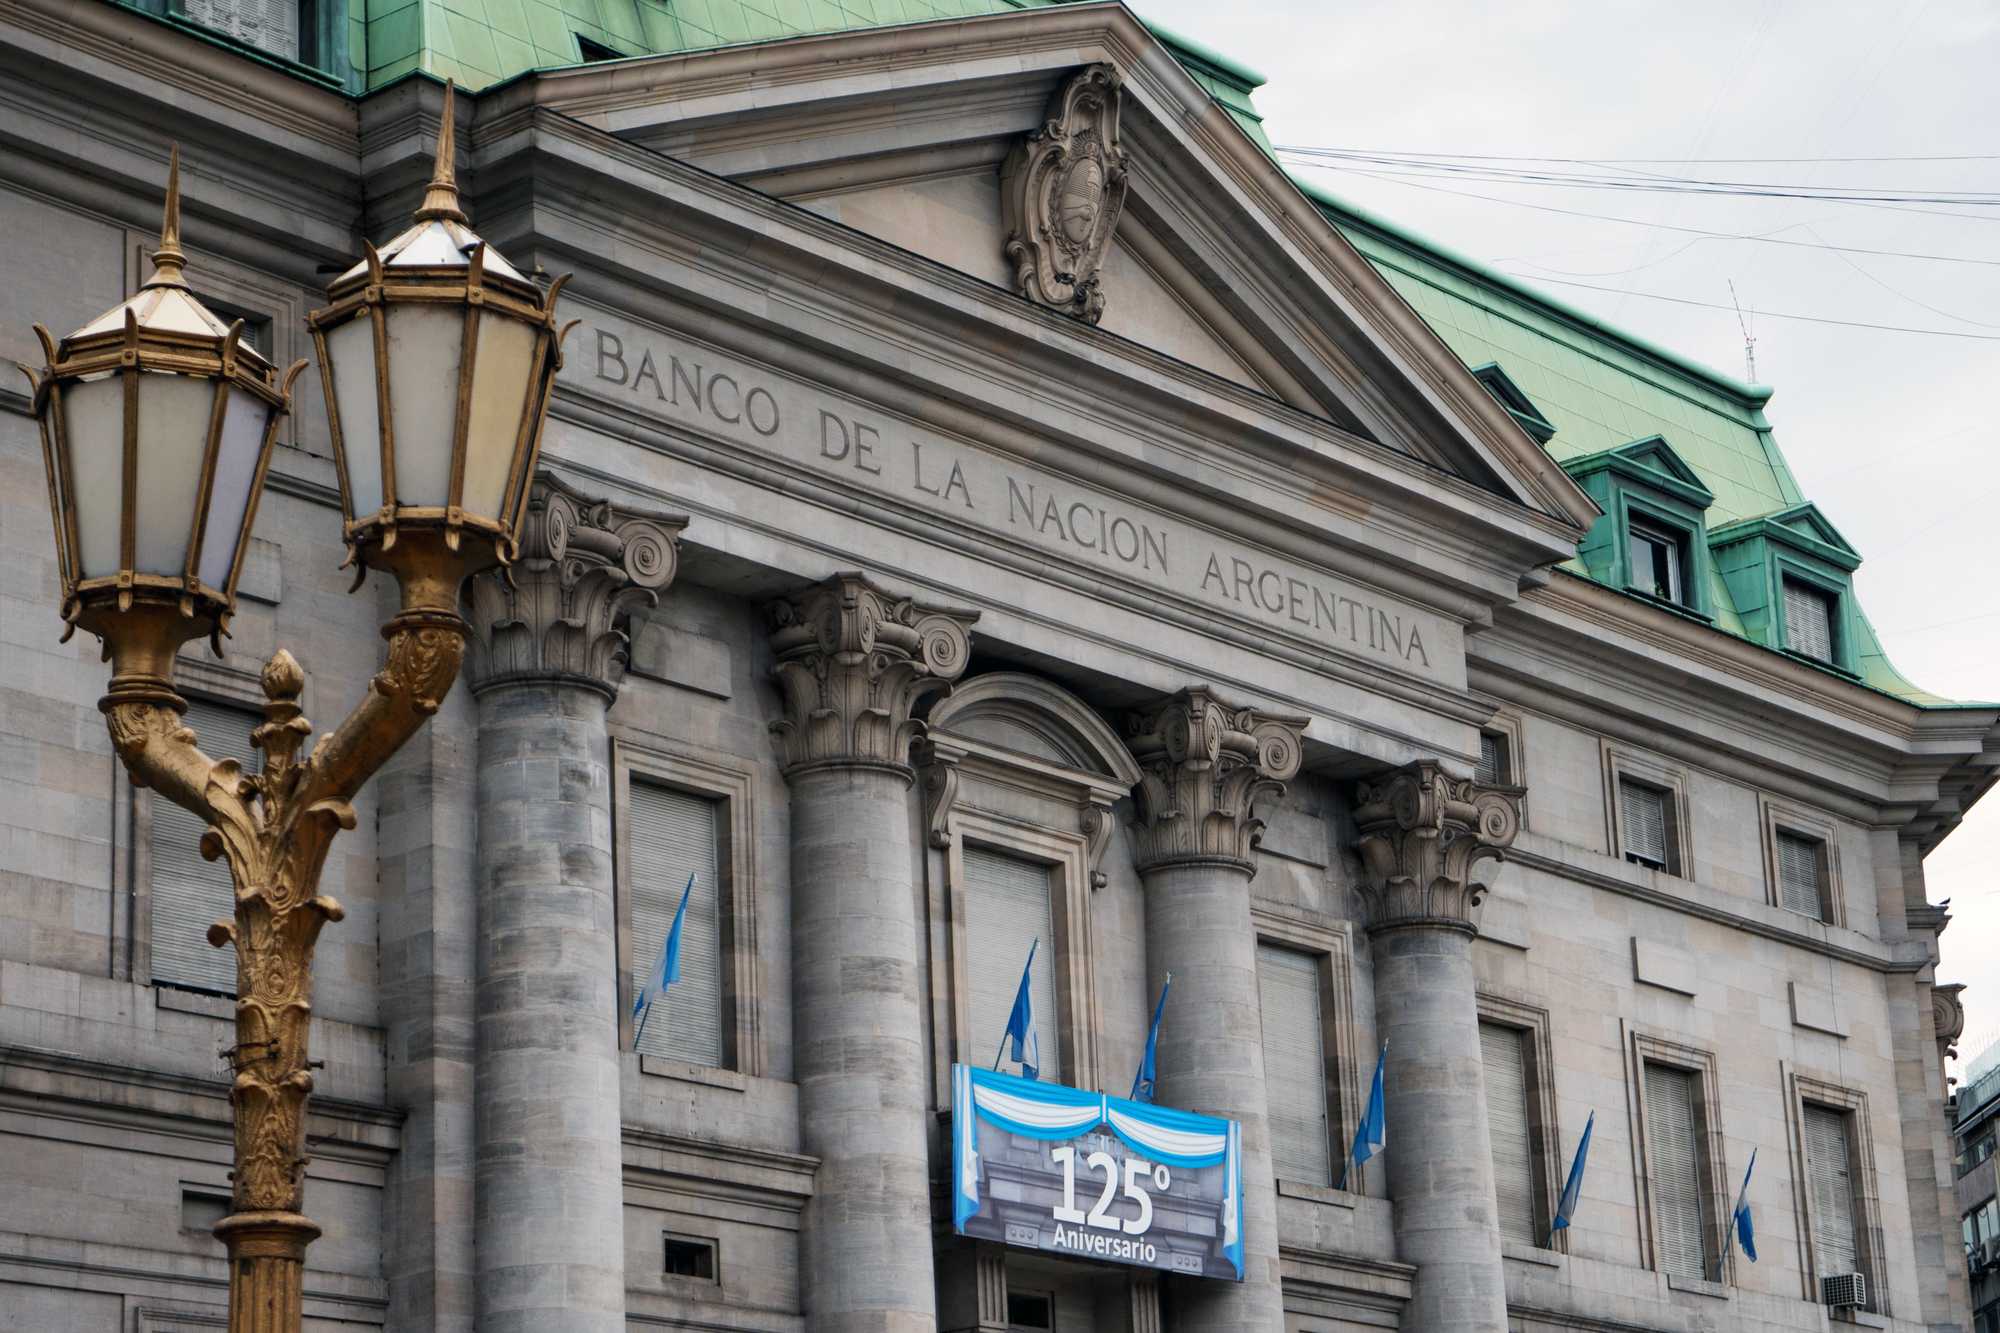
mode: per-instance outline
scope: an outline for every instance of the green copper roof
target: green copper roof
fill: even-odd
[[[672,0],[668,3],[651,0],[367,0],[368,87],[377,87],[418,68],[476,90],[537,68],[573,67],[584,59],[578,37],[623,56],[659,55],[790,38],[806,34],[915,23],[1045,7],[1059,0]]]
[[[1705,518],[1709,532],[1798,509],[1807,501],[1777,445],[1763,408],[1774,392],[1769,386],[1746,384],[1615,327],[1331,194],[1308,180],[1297,183],[1468,367],[1497,366],[1555,431],[1544,447],[1560,463],[1594,456],[1654,436],[1662,436],[1715,495]],[[1855,615],[1857,668],[1869,686],[1926,707],[1952,703],[1911,684],[1890,662],[1864,612]],[[1709,601],[1717,628],[1749,638],[1718,567],[1711,569]],[[1584,574],[1580,560],[1566,566]]]

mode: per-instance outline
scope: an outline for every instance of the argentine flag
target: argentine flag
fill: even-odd
[[[1037,936],[1030,950],[1006,1031],[1003,1035],[1003,1046],[1010,1039],[1012,1044],[1012,1059],[1021,1065],[1024,1078],[1038,1080],[1040,1063],[1038,1037],[1035,1027],[1030,986],[1033,960],[1039,941]]]
[[[691,873],[675,918],[647,979],[635,998],[632,1016],[641,1021],[642,1036],[644,1016],[654,1001],[663,997],[667,986],[679,979],[681,942],[685,915],[695,876]]]
[[[1738,1243],[1744,1255],[1754,1263],[1757,1258],[1754,1242],[1754,1230],[1747,1193],[1756,1158],[1756,1149],[1754,1148],[1735,1206],[1734,1221]]]

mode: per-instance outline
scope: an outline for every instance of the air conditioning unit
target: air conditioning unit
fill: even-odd
[[[1988,1269],[2000,1264],[2000,1237],[1989,1237],[1978,1243],[1976,1254],[1979,1268]]]
[[[1832,1307],[1861,1308],[1867,1304],[1865,1275],[1860,1272],[1823,1277],[1821,1281],[1822,1304]]]

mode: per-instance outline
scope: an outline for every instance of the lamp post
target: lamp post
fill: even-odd
[[[99,635],[114,670],[100,708],[131,779],[203,818],[202,855],[227,860],[235,887],[235,917],[209,927],[211,945],[234,944],[238,956],[237,1042],[230,1050],[235,1147],[233,1212],[214,1229],[229,1250],[231,1333],[289,1333],[300,1328],[304,1249],[321,1232],[302,1212],[312,950],[322,927],[344,913],[317,885],[334,834],[355,824],[351,801],[368,778],[435,712],[457,675],[468,628],[456,609],[464,579],[513,558],[563,334],[553,317],[560,280],[545,293],[484,246],[459,210],[453,176],[453,90],[447,85],[435,173],[413,227],[332,284],[329,308],[309,316],[328,393],[350,563],[395,575],[402,606],[383,628],[387,661],[353,712],[306,754],[300,665],[282,648],[262,671],[266,720],[251,736],[266,757],[258,775],[201,754],[172,685],[173,660],[184,643],[207,636],[219,654],[279,424],[302,361],[282,375],[202,306],[182,279],[176,149],[154,275],[134,298],[58,343],[37,324],[48,364],[28,374],[42,434],[56,531],[67,639],[78,626]]]

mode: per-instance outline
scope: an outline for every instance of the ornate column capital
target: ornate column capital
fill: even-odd
[[[614,699],[629,641],[623,625],[632,604],[655,604],[657,591],[671,583],[676,567],[678,537],[689,521],[685,515],[627,509],[584,495],[545,470],[533,482],[519,555],[510,570],[482,575],[471,583],[473,636],[467,664],[475,693],[510,681],[551,680],[583,685]]]
[[[1144,773],[1134,792],[1137,865],[1141,871],[1172,862],[1233,862],[1255,873],[1252,852],[1266,825],[1251,812],[1254,801],[1265,793],[1280,793],[1301,764],[1300,735],[1310,719],[1231,707],[1217,700],[1207,685],[1182,690],[1157,711],[1129,716],[1127,744]]]
[[[1354,815],[1360,835],[1355,845],[1364,867],[1370,931],[1424,925],[1473,933],[1470,912],[1489,886],[1471,882],[1473,867],[1483,859],[1501,860],[1519,832],[1522,789],[1487,785],[1451,778],[1436,761],[1424,760],[1397,771],[1378,782],[1358,784]]]
[[[783,747],[787,774],[807,767],[868,765],[889,767],[908,778],[910,748],[924,726],[913,714],[919,701],[950,686],[969,661],[969,631],[979,612],[928,605],[888,592],[860,573],[839,573],[806,590],[769,603],[770,641],[779,660],[773,671],[784,694],[787,717],[771,724]]]

